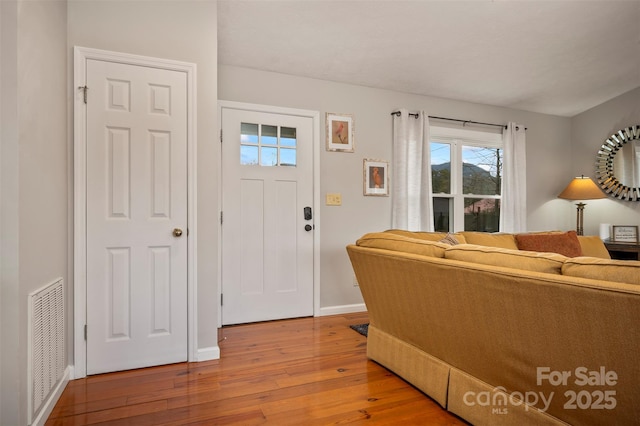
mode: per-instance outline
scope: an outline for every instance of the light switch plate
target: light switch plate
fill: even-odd
[[[341,194],[339,193],[327,193],[326,196],[326,205],[329,206],[340,206],[342,202],[341,201]]]

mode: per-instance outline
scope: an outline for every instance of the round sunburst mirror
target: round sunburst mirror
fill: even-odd
[[[640,125],[635,125],[620,130],[609,137],[598,151],[596,163],[596,177],[599,185],[605,193],[615,198],[631,201],[640,201]]]

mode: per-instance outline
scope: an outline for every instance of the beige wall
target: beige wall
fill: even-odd
[[[583,175],[591,177],[595,180],[595,162],[597,152],[607,138],[612,134],[625,127],[640,124],[640,87],[619,96],[572,118],[572,157],[571,167],[567,172],[564,180],[568,183],[573,176]],[[603,200],[586,201],[587,205],[584,215],[585,234],[598,234],[600,222],[615,225],[640,225],[640,202],[621,201],[610,197]]]
[[[13,326],[19,321],[18,298],[19,283],[18,264],[18,180],[17,72],[17,8],[15,2],[0,2],[0,171],[0,424],[14,424],[19,421],[20,393],[14,390],[18,388],[20,380],[18,349],[19,342],[17,329]]]
[[[216,167],[218,153],[216,113],[217,97],[217,4],[215,0],[149,1],[69,0],[68,5],[68,51],[70,55],[73,46],[79,46],[189,62],[197,64],[197,98],[198,212],[198,264],[198,348],[217,347],[217,316],[218,312],[217,283],[217,222],[218,212]]]
[[[67,279],[68,258],[67,254],[68,192],[66,81],[66,1],[26,1],[2,2],[2,269],[2,389],[0,424],[26,424],[27,402],[27,294],[61,277]]]
[[[391,161],[391,112],[402,107],[412,110],[423,110],[432,115],[495,123],[518,122],[528,127],[527,133],[528,225],[531,230],[571,228],[572,222],[554,213],[557,207],[552,201],[560,191],[556,185],[564,179],[571,154],[570,131],[570,120],[565,118],[423,96],[401,93],[227,66],[218,66],[219,99],[320,111],[322,119],[321,128],[320,188],[322,201],[327,192],[341,192],[343,205],[339,207],[319,206],[321,249],[321,309],[362,302],[359,290],[353,286],[353,275],[344,247],[364,233],[388,228],[390,224],[390,197],[366,197],[362,195],[362,164],[364,157]],[[352,113],[355,117],[355,153],[343,153],[327,152],[324,148],[324,117],[325,112]]]

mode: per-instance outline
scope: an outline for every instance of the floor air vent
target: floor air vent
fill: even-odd
[[[30,321],[29,352],[30,371],[29,378],[29,425],[39,411],[42,404],[64,374],[65,366],[65,343],[64,334],[65,324],[64,291],[63,280],[59,279],[29,295],[29,317]]]

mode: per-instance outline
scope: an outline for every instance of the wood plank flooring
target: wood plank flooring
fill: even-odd
[[[80,425],[97,424],[120,425],[312,425],[345,424],[463,425],[464,421],[442,409],[437,403],[376,363],[366,358],[366,338],[350,329],[348,325],[368,322],[366,312],[315,318],[303,318],[221,328],[221,360],[196,363],[184,363],[94,376],[69,382],[45,425]]]

